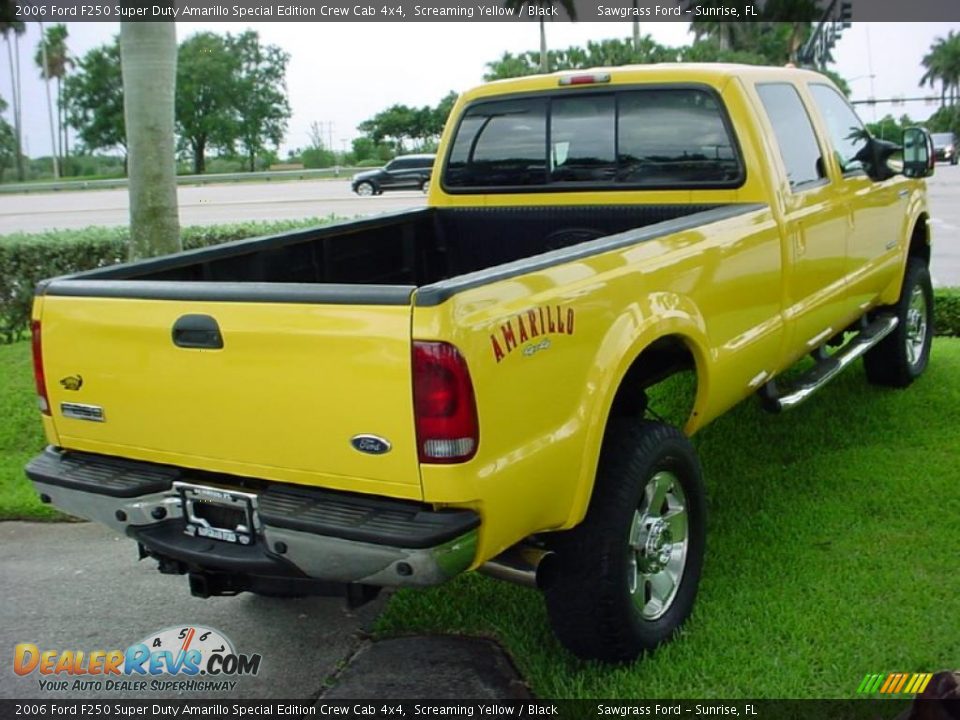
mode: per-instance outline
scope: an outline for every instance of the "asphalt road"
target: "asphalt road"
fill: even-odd
[[[154,561],[137,562],[136,544],[95,523],[76,524],[0,522],[0,654],[4,660],[0,678],[0,698],[13,699],[39,698],[58,699],[165,697],[316,699],[326,688],[329,680],[362,644],[365,630],[381,608],[382,598],[350,613],[341,599],[329,598],[274,599],[244,593],[239,596],[202,599],[191,597],[185,577],[160,575]],[[170,692],[94,689],[62,692],[41,690],[38,681],[54,679],[36,672],[19,678],[13,671],[14,647],[21,643],[35,643],[40,650],[83,650],[85,654],[95,650],[122,650],[165,628],[201,625],[219,631],[232,641],[237,653],[262,655],[260,673],[238,678],[234,691]],[[94,677],[61,675],[56,679],[88,680]]]
[[[308,181],[197,186],[179,188],[181,224],[198,225],[254,220],[290,219],[334,215],[348,217],[425,206],[425,197],[418,191],[388,192],[381,196],[361,198],[351,193],[348,180],[334,181]],[[0,195],[0,235],[15,231],[33,232],[56,228],[78,228],[93,225],[118,225],[128,223],[128,198],[126,189],[16,195]],[[935,176],[928,181],[934,237],[932,272],[936,285],[960,286],[960,166],[938,165]]]
[[[327,216],[333,214],[344,217],[377,213],[425,205],[425,195],[419,191],[393,191],[372,197],[358,197],[351,191],[348,180],[307,180],[257,183],[237,183],[197,186],[182,186],[177,188],[181,225],[207,225],[242,221],[292,219]],[[128,193],[126,188],[116,189],[9,195],[0,195],[0,235],[16,231],[34,232],[57,228],[79,228],[95,225],[122,225],[128,222]]]
[[[960,287],[960,166],[938,165],[934,177],[928,181],[928,196],[930,205],[933,242],[933,251],[931,263],[931,270],[935,286]]]

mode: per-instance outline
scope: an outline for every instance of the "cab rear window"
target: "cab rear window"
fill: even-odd
[[[736,187],[742,183],[744,172],[738,148],[722,105],[712,92],[699,88],[627,89],[619,92],[583,92],[479,102],[467,108],[455,134],[443,176],[443,186],[450,191],[547,191],[609,187],[650,189]]]

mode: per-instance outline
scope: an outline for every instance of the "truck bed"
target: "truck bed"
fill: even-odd
[[[299,292],[281,291],[278,300],[333,301],[393,304],[407,303],[412,289],[607,236],[686,217],[685,226],[696,225],[699,219],[691,216],[719,207],[700,204],[419,209],[342,222],[281,235],[245,240],[160,258],[98,269],[70,276],[71,283],[54,282],[49,294],[185,298],[185,294],[208,299],[252,299],[240,284],[258,283],[299,285]],[[221,284],[212,294],[195,287],[191,290],[185,283]],[[270,300],[271,288],[262,288],[256,299]],[[349,286],[311,292],[308,286]],[[101,283],[114,280],[133,281],[129,283]],[[669,225],[664,232],[680,229]]]

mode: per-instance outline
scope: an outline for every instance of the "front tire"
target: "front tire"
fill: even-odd
[[[874,384],[892,387],[906,387],[922,374],[928,365],[933,333],[933,292],[928,268],[920,259],[910,258],[908,262],[900,297],[897,303],[889,308],[899,321],[897,327],[883,340],[864,355],[864,364],[868,381]]]
[[[630,661],[670,639],[689,616],[697,592],[705,548],[705,507],[701,468],[694,450],[681,431],[659,422],[614,420],[607,430],[590,507],[583,522],[573,530],[555,535],[550,543],[556,554],[555,573],[545,593],[548,614],[556,636],[568,649],[581,658],[617,662]]]
[[[363,197],[368,197],[377,194],[376,189],[372,183],[364,181],[358,184],[355,189],[356,194]]]

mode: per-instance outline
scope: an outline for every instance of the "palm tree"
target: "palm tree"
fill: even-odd
[[[517,15],[523,14],[525,8],[529,7],[550,12],[550,9],[559,4],[562,9],[569,17],[572,22],[577,20],[576,11],[574,0],[504,0],[504,7],[512,10]],[[540,34],[540,72],[545,73],[549,72],[549,59],[546,41],[545,26],[545,15],[539,14]]]
[[[16,154],[16,163],[18,180],[23,181],[25,177],[22,148],[21,97],[21,91],[19,57],[19,37],[27,30],[24,22],[5,19],[0,22],[0,32],[6,41],[11,77],[12,101]],[[11,43],[11,34],[14,39]]]
[[[53,108],[50,91],[49,75],[46,75],[45,86],[51,142],[51,155],[53,175],[54,179],[60,178],[57,146],[57,139],[58,131],[54,121]],[[47,53],[46,36],[42,22],[38,22],[41,34],[39,49],[41,62],[40,65],[42,71],[49,67]]]
[[[56,79],[57,139],[56,153],[62,158],[69,157],[69,148],[68,131],[65,121],[65,112],[62,91],[62,82],[67,73],[68,68],[73,66],[74,62],[69,54],[66,42],[68,35],[67,27],[62,24],[51,26],[42,37],[34,59],[41,72],[41,77],[48,82],[52,78]],[[44,61],[44,43],[46,56]]]
[[[939,81],[941,88],[941,107],[955,104],[960,96],[960,35],[951,30],[946,38],[937,38],[921,62],[925,70],[920,82],[921,86],[928,84],[933,88]]]
[[[174,23],[160,22],[121,22],[121,62],[124,97],[124,112],[128,154],[130,210],[130,258],[134,259],[176,252],[181,249],[175,175],[174,104],[176,77],[177,49]]]

